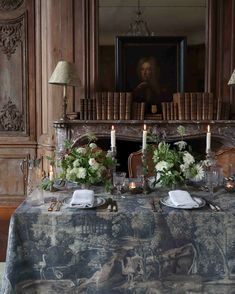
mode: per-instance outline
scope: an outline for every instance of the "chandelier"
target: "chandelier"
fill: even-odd
[[[149,36],[153,35],[153,32],[151,32],[148,26],[146,21],[143,18],[142,13],[140,7],[140,0],[138,0],[138,5],[135,18],[133,22],[130,23],[128,33],[127,31],[127,35],[132,36]]]

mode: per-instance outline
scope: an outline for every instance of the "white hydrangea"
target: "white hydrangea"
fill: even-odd
[[[82,147],[78,147],[77,150],[78,153],[81,154],[85,154],[86,152],[86,148]]]
[[[171,167],[171,163],[170,165],[169,163],[165,161],[161,161],[159,162],[155,165],[155,167],[156,171],[160,171],[167,170]]]
[[[94,143],[90,143],[89,146],[92,150],[93,149],[97,148],[97,145]]]
[[[85,179],[85,178],[87,174],[86,169],[82,167],[79,167],[77,170],[77,175],[76,173],[77,178],[81,179]]]
[[[176,145],[180,151],[186,148],[187,144],[188,143],[182,140],[181,141],[175,142],[174,145]]]
[[[189,152],[185,151],[183,157],[183,161],[185,166],[188,166],[196,161],[195,160],[194,158]]]
[[[73,162],[73,166],[75,167],[79,167],[80,165],[80,161],[81,160],[77,159]]]

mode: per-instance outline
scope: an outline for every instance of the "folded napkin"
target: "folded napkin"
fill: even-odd
[[[187,191],[181,190],[173,190],[168,192],[170,201],[171,201],[173,205],[177,206],[194,207],[199,207],[199,203],[195,201]]]
[[[84,208],[89,207],[93,207],[95,199],[94,196],[94,191],[92,190],[82,189],[80,190],[75,190],[72,197],[70,204],[70,206],[74,206],[76,205],[77,207]]]

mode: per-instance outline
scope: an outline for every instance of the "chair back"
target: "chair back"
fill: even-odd
[[[235,148],[233,147],[227,147],[216,152],[215,156],[217,161],[218,165],[220,165],[223,169],[224,176],[230,176],[233,174],[235,174]]]
[[[128,158],[128,167],[129,177],[132,178],[137,178],[142,170],[143,166],[142,161],[142,150],[138,150],[138,151],[131,153]],[[147,151],[146,162],[147,160],[148,171],[147,176],[149,176],[149,177],[154,175],[154,165],[152,157],[154,152],[150,151],[148,153]]]

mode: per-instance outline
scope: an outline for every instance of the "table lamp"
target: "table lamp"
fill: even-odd
[[[235,85],[235,69],[232,74],[228,83],[228,85]]]
[[[63,115],[61,119],[62,120],[66,120],[68,119],[67,114],[67,87],[68,85],[73,86],[80,86],[81,82],[78,76],[77,70],[74,63],[73,63],[66,61],[59,61],[56,66],[49,80],[50,85],[51,84],[55,84],[62,85],[63,87]]]

